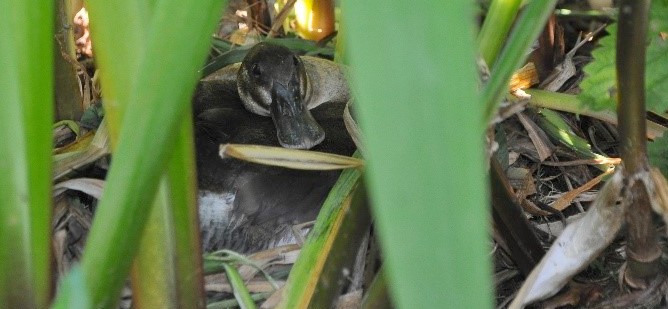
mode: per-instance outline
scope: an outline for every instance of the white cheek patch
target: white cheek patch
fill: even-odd
[[[257,104],[260,105],[259,108],[266,110],[267,114],[265,116],[269,116],[269,107],[273,102],[272,98],[271,93],[264,88],[261,88],[258,94],[259,96]]]
[[[272,102],[271,93],[263,88],[259,88],[252,93],[247,92],[241,89],[239,91],[240,96],[243,104],[246,109],[251,112],[263,116],[270,116],[269,106]]]
[[[270,116],[269,106],[272,102],[271,96],[271,92],[262,87],[256,87],[253,92],[249,92],[242,84],[251,84],[251,79],[248,74],[240,73],[237,86],[237,90],[243,104],[246,109],[251,112],[263,116]]]

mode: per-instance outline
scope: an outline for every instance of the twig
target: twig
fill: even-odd
[[[277,34],[278,30],[281,26],[296,2],[296,0],[289,0],[283,8],[276,17],[268,34],[267,35],[268,38],[274,37]]]

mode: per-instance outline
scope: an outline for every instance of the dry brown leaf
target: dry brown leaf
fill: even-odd
[[[539,83],[539,79],[538,74],[536,70],[535,66],[531,61],[515,72],[512,76],[509,84],[510,92],[513,92],[519,89],[527,89],[532,86]]]
[[[569,206],[576,197],[584,192],[589,190],[599,183],[600,183],[603,178],[612,173],[616,170],[613,168],[592,179],[583,185],[568,192],[564,194],[556,201],[550,206],[558,211],[562,211]]]
[[[509,308],[521,308],[530,303],[555,295],[561,288],[567,284],[572,277],[583,269],[599,255],[601,251],[611,243],[624,222],[624,214],[629,205],[628,201],[622,201],[621,192],[625,184],[621,166],[605,184],[590,208],[581,219],[568,225],[553,244],[545,255],[527,278]]]
[[[542,162],[552,155],[556,147],[552,144],[547,135],[538,125],[523,113],[518,113],[518,118],[523,126],[527,132],[532,142],[538,153],[540,162]]]

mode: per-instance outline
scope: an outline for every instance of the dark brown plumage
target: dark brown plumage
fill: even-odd
[[[326,196],[338,177],[339,172],[325,171],[298,171],[255,164],[232,159],[221,159],[218,155],[219,144],[228,143],[255,144],[279,146],[272,118],[253,114],[244,108],[238,96],[229,88],[235,85],[226,79],[205,80],[199,84],[194,98],[196,146],[200,212],[204,250],[209,251],[224,248],[244,252],[251,252],[274,246],[292,236],[290,227],[295,224],[314,220]],[[312,150],[351,155],[355,147],[346,130],[342,118],[345,102],[330,102],[311,110],[313,117],[325,131],[325,140]],[[263,66],[265,73],[271,74],[272,66]]]

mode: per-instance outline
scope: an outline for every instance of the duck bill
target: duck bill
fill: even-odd
[[[298,86],[292,87],[289,85],[287,87],[279,83],[275,83],[272,92],[273,101],[270,107],[270,113],[277,131],[278,140],[281,145],[286,148],[309,149],[324,141],[325,133],[321,126],[317,123],[310,112],[306,107],[300,95]]]

